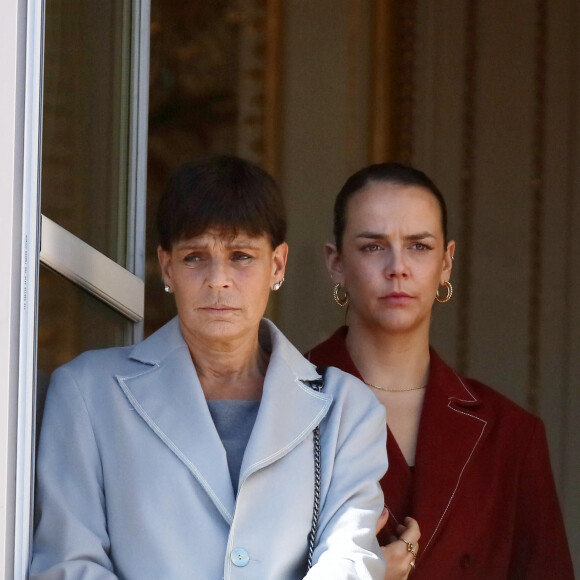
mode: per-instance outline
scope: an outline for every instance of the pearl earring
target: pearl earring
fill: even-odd
[[[272,288],[273,291],[278,291],[282,285],[284,281],[284,278],[281,278],[283,279],[279,281],[274,284]]]

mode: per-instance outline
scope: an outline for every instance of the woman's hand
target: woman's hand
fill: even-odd
[[[389,517],[389,513],[388,508],[384,507],[382,512],[377,523],[376,534],[378,535],[379,533],[387,523]]]
[[[406,516],[403,526],[402,524],[397,527],[397,532],[398,536],[391,536],[389,543],[385,546],[381,546],[381,550],[386,563],[386,572],[383,580],[406,580],[414,567],[415,559],[418,553],[419,548],[418,541],[420,537],[419,525],[415,519]],[[378,522],[377,532],[386,524],[388,517],[388,511],[384,510]]]

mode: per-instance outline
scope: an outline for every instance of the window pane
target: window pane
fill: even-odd
[[[130,8],[129,0],[46,0],[45,29],[42,178],[42,212],[54,221],[120,264],[125,265],[126,244],[128,149],[129,138]]]
[[[67,280],[42,266],[39,273],[38,351],[37,358],[37,417],[41,417],[49,378],[55,368],[67,362],[85,350],[125,344],[125,338],[131,324],[122,316]]]

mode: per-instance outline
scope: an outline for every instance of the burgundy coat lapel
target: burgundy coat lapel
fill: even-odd
[[[421,531],[421,551],[423,555],[429,549],[446,519],[452,514],[454,496],[461,485],[462,479],[482,440],[487,436],[490,418],[483,405],[454,371],[440,359],[435,352],[431,349],[430,375],[425,397],[419,430],[415,467],[415,482],[413,500],[414,511],[413,515],[418,521]]]
[[[387,472],[381,481],[381,485],[384,495],[384,502],[389,511],[389,518],[386,526],[378,536],[380,545],[388,543],[389,537],[396,534],[397,525],[403,523],[405,517],[411,515],[410,507],[412,499],[412,487],[413,483],[411,471],[397,443],[388,428],[387,431],[387,451],[389,464]]]
[[[396,442],[388,430],[387,447],[389,462],[388,470],[381,483],[385,497],[385,502],[391,514],[386,527],[379,536],[379,540],[386,541],[406,515],[410,515],[418,521],[421,531],[420,547],[423,554],[430,548],[443,524],[452,511],[454,498],[465,472],[476,453],[478,447],[490,430],[491,415],[456,373],[431,348],[430,373],[420,423],[414,473],[412,474]],[[362,379],[347,350],[345,339],[349,328],[344,326],[306,355],[319,365],[336,366]],[[411,483],[413,477],[412,513],[400,513],[408,503],[406,495]]]

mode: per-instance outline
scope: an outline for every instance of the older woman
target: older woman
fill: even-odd
[[[86,353],[55,372],[47,400],[38,459],[38,506],[40,517],[34,540],[30,579],[73,579],[182,580],[186,578],[327,579],[382,578],[385,569],[374,531],[384,503],[378,481],[386,469],[384,410],[363,384],[337,369],[328,369],[323,383],[315,367],[303,358],[272,323],[262,318],[271,291],[279,289],[284,279],[287,251],[283,203],[274,181],[256,166],[233,157],[221,157],[183,168],[173,177],[159,207],[158,224],[160,243],[158,254],[166,291],[175,295],[178,316],[139,345]]]
[[[447,238],[447,211],[441,192],[425,174],[410,167],[386,163],[366,167],[349,178],[336,198],[334,222],[335,243],[327,245],[327,265],[335,286],[334,297],[341,306],[348,305],[347,324],[311,351],[309,358],[318,364],[334,365],[364,380],[387,410],[389,470],[381,482],[389,512],[388,524],[379,535],[387,565],[387,578],[406,578],[416,564],[412,579],[445,580],[466,577],[483,580],[518,579],[573,579],[571,560],[548,457],[547,443],[542,422],[487,386],[456,374],[428,344],[433,303],[447,303],[452,296],[451,275],[455,243]]]

